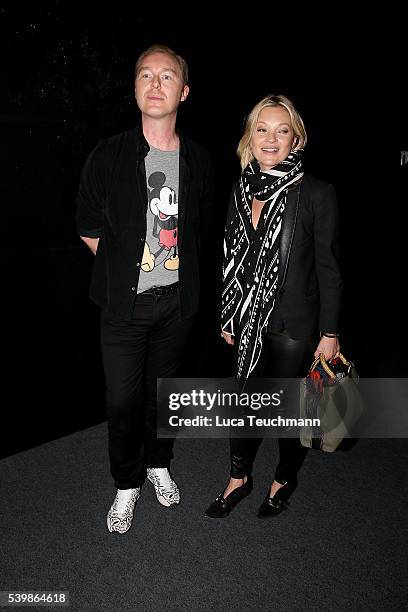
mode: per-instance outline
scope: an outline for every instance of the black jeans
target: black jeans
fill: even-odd
[[[252,374],[259,377],[282,378],[301,377],[305,375],[305,371],[312,361],[314,351],[317,345],[315,336],[302,340],[295,340],[291,338],[284,332],[269,332],[264,338],[260,365]],[[302,446],[298,438],[278,438],[279,446],[279,462],[275,474],[274,479],[281,482],[294,480],[302,465],[307,452],[306,448]],[[243,478],[243,476],[251,474],[253,462],[262,439],[256,438],[234,438],[230,437],[231,474],[232,478]]]
[[[115,481],[115,486],[120,489],[139,487],[144,481],[146,467],[168,467],[173,455],[174,439],[157,439],[157,399],[157,378],[174,377],[182,357],[194,318],[180,319],[179,290],[161,296],[143,292],[137,296],[133,319],[128,322],[102,311],[101,318],[101,338],[102,356],[105,375],[111,473]]]

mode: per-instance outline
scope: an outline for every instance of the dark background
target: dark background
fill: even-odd
[[[166,43],[186,58],[190,68],[190,96],[179,112],[180,125],[190,136],[210,150],[216,167],[217,178],[215,235],[209,249],[206,293],[183,368],[184,376],[229,376],[231,351],[219,339],[217,313],[223,224],[231,185],[240,170],[235,153],[246,113],[267,93],[283,93],[292,97],[306,124],[309,140],[306,152],[306,171],[336,185],[341,213],[342,265],[346,287],[341,336],[343,352],[355,361],[362,376],[407,376],[404,341],[405,302],[400,298],[404,256],[404,226],[398,223],[400,209],[391,190],[396,183],[406,189],[408,169],[399,169],[398,144],[387,168],[390,134],[401,134],[401,148],[407,149],[407,124],[395,119],[397,109],[387,95],[387,70],[377,56],[378,45],[363,38],[359,24],[349,20],[346,30],[335,35],[335,15],[315,29],[305,28],[299,15],[261,13],[257,16],[221,20],[191,7],[189,14],[168,16],[158,9],[133,12],[111,8],[108,13],[56,2],[48,8],[0,9],[2,78],[0,110],[2,188],[1,192],[2,332],[1,457],[104,421],[105,417],[103,378],[99,348],[99,309],[87,299],[93,257],[75,234],[74,215],[79,175],[87,155],[99,139],[135,125],[139,115],[133,96],[133,74],[135,59],[149,44]]]

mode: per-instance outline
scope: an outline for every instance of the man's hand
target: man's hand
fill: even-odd
[[[234,345],[234,337],[232,334],[222,331],[221,333],[221,337],[230,345]]]
[[[85,242],[86,246],[87,245],[94,255],[96,255],[97,250],[99,241],[99,238],[93,238],[82,236],[79,237]]]

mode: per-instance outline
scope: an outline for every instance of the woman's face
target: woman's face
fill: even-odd
[[[252,153],[255,158],[259,163],[262,171],[268,170],[285,159],[289,154],[295,145],[295,137],[289,113],[283,106],[278,105],[273,107],[266,107],[260,112],[250,144]]]

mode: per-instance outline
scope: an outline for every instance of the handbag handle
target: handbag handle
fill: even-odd
[[[309,373],[314,370],[318,363],[320,363],[330,378],[336,379],[336,375],[333,371],[329,366],[323,353],[320,353],[318,359],[317,357],[310,368]],[[343,364],[347,366],[350,371],[351,363],[339,352],[339,357]]]

